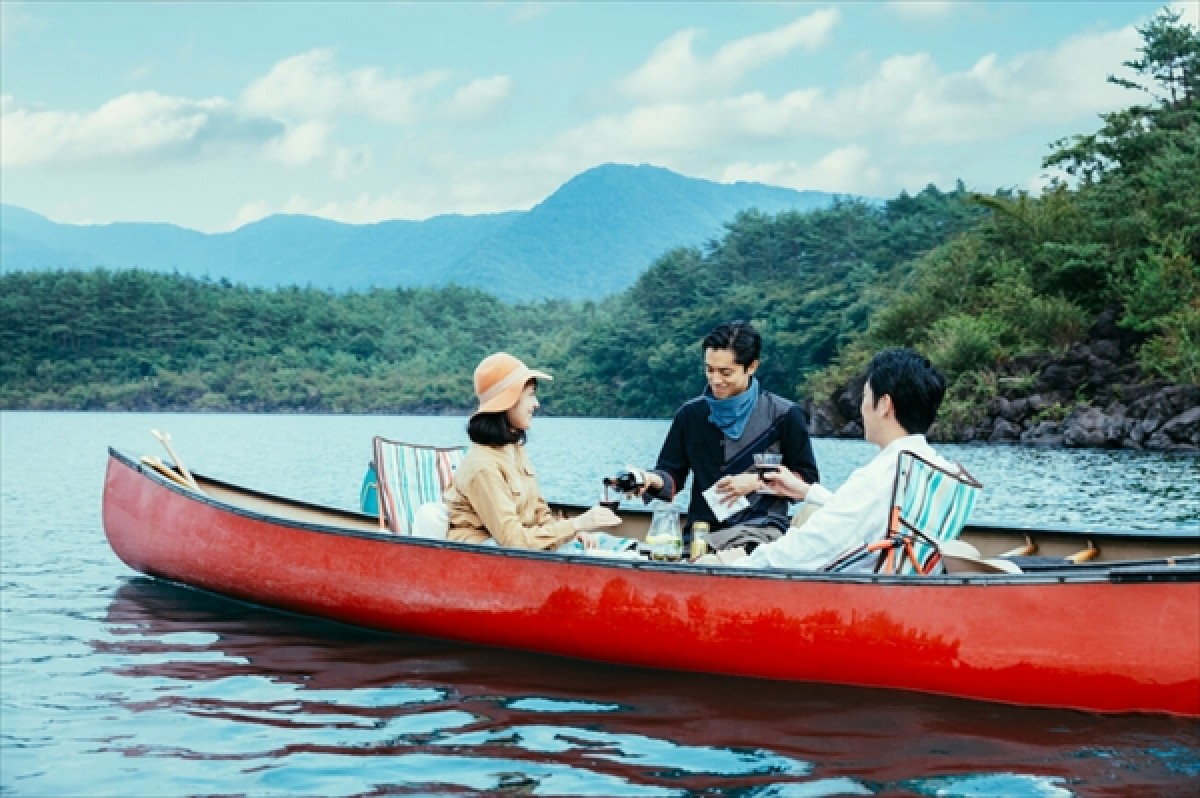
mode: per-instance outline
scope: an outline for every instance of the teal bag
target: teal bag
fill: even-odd
[[[374,463],[369,463],[360,488],[360,510],[366,515],[379,516],[378,489],[378,481]]]

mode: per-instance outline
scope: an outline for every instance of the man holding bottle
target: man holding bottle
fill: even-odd
[[[733,545],[749,546],[778,538],[789,526],[789,499],[766,492],[755,466],[755,455],[777,454],[785,467],[812,484],[819,478],[802,407],[761,388],[756,377],[763,340],[748,322],[734,321],[720,324],[702,340],[707,386],[703,394],[685,403],[676,412],[654,469],[641,473],[641,483],[636,490],[646,499],[672,500],[691,473],[693,479],[688,514],[689,526],[699,520],[710,524],[709,544],[718,549]]]

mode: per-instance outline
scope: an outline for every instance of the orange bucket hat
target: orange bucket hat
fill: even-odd
[[[480,405],[474,414],[506,411],[516,404],[526,383],[532,378],[552,380],[551,376],[541,371],[531,369],[519,359],[505,352],[499,352],[486,357],[477,367],[474,373],[474,389]]]

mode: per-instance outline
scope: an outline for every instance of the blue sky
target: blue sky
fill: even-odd
[[[887,197],[932,183],[949,189],[959,177],[972,189],[1038,188],[1046,178],[1039,162],[1055,138],[1096,129],[1099,114],[1129,105],[1135,96],[1105,82],[1141,43],[1137,30],[1164,2],[706,2],[460,3],[441,2],[67,3],[2,1],[0,188],[2,199],[64,222],[161,221],[209,231],[233,229],[274,212],[305,213],[357,223],[530,208],[580,171],[605,162],[657,164],[690,176]],[[1196,25],[1198,2],[1172,3]]]

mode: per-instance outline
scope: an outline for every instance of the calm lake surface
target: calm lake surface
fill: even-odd
[[[100,510],[107,446],[133,454],[165,454],[148,430],[167,430],[186,465],[202,473],[271,492],[355,510],[372,434],[433,443],[465,443],[464,418],[412,417],[1,413],[0,418],[0,577],[0,794],[57,796],[499,794],[518,795],[971,796],[1197,795],[1200,776],[1200,723],[1180,719],[1028,709],[884,691],[773,683],[621,668],[365,631],[244,605],[138,576],[115,558],[104,539]],[[940,446],[986,483],[976,519],[1085,526],[1200,530],[1200,459],[1124,452],[1085,452],[978,446]],[[540,418],[529,448],[549,498],[586,504],[597,497],[601,476],[629,463],[652,464],[667,422]],[[875,451],[863,442],[819,440],[814,443],[824,482],[834,488]]]

